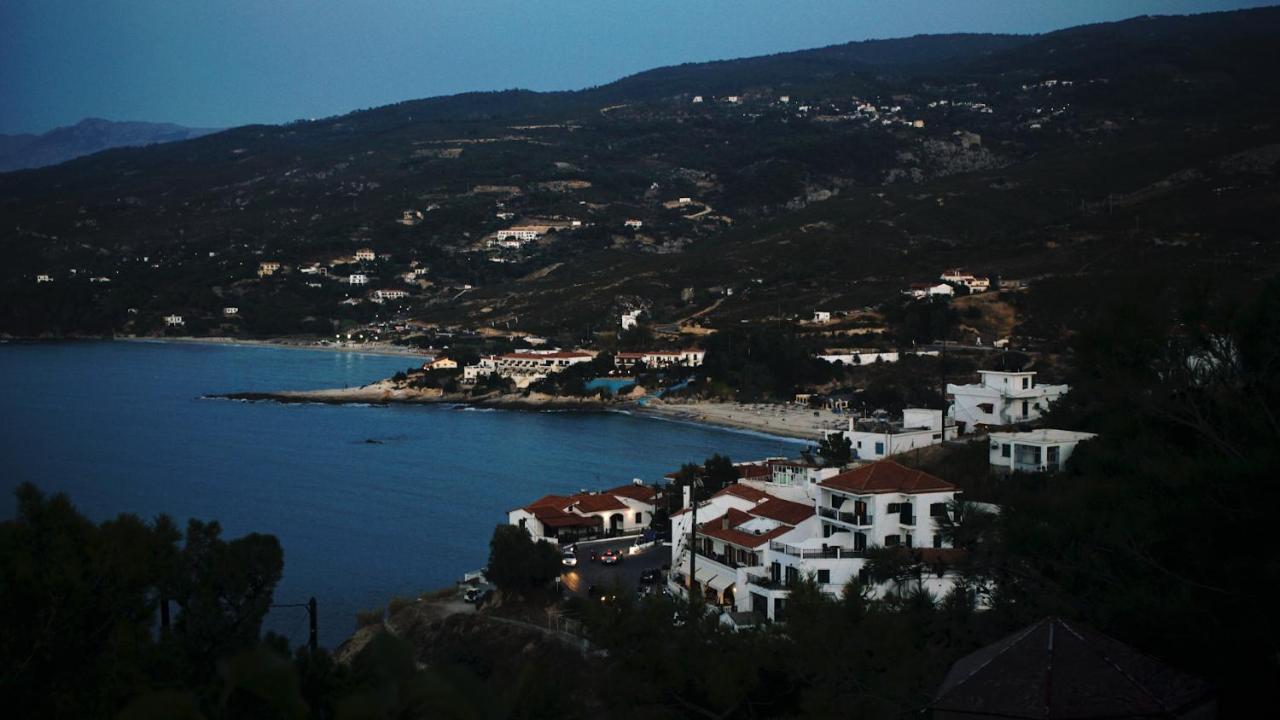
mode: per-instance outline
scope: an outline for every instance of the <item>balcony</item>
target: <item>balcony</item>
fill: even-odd
[[[721,566],[725,569],[732,572],[743,564],[737,562],[732,558],[724,554],[712,553],[707,553],[703,548],[698,548],[697,553],[700,560],[708,560]]]
[[[857,514],[848,512],[840,511],[834,508],[826,507],[819,507],[818,512],[821,517],[833,520],[845,524],[856,527],[869,527],[873,525],[874,519],[873,514]]]
[[[916,515],[902,515],[900,519],[900,524],[904,526],[916,526]]]
[[[805,548],[774,541],[770,541],[770,547],[772,551],[803,559],[834,559],[857,558],[865,557],[865,550],[835,547],[819,548]]]
[[[776,581],[771,576],[747,573],[747,583],[766,590],[777,590],[786,589],[786,583],[780,580]]]

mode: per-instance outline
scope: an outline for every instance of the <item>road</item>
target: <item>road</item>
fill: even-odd
[[[658,569],[670,562],[670,546],[660,544],[633,555],[625,554],[634,540],[620,540],[583,545],[577,549],[578,566],[563,568],[562,579],[563,587],[571,595],[586,595],[588,587],[594,585],[602,591],[614,588],[634,590],[640,584],[639,579],[643,570]],[[620,563],[611,566],[589,560],[592,549],[598,556],[610,548],[618,550],[623,559]]]

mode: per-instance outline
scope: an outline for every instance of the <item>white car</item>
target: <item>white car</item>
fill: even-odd
[[[577,563],[578,563],[576,555],[572,552],[564,552],[562,555],[562,565],[566,567],[576,567]]]

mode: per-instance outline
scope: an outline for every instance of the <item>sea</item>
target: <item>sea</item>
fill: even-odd
[[[285,549],[285,569],[274,598],[279,605],[318,600],[320,644],[333,648],[352,633],[357,611],[383,607],[389,599],[446,587],[487,562],[488,540],[507,512],[545,494],[611,487],[638,479],[652,483],[686,462],[700,462],[716,452],[741,460],[798,453],[804,442],[613,412],[541,412],[432,406],[283,404],[212,399],[209,395],[241,391],[301,390],[364,385],[412,366],[414,358],[290,348],[183,343],[106,342],[0,343],[0,518],[14,517],[14,487],[29,481],[48,493],[65,492],[80,511],[96,522],[129,512],[148,519],[166,513],[184,527],[188,518],[219,521],[228,540],[252,532],[275,534]],[[301,644],[308,635],[305,609],[273,609],[264,626]]]

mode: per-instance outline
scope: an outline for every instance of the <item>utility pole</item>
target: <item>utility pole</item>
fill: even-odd
[[[946,440],[945,434],[946,428],[946,421],[945,417],[947,408],[946,397],[947,376],[946,359],[946,338],[944,329],[944,335],[942,339],[941,364],[941,385],[940,389],[942,416],[942,426],[941,431],[943,444]]]
[[[312,654],[316,654],[318,647],[317,599],[312,595],[307,603],[307,607],[309,615],[309,647]]]

